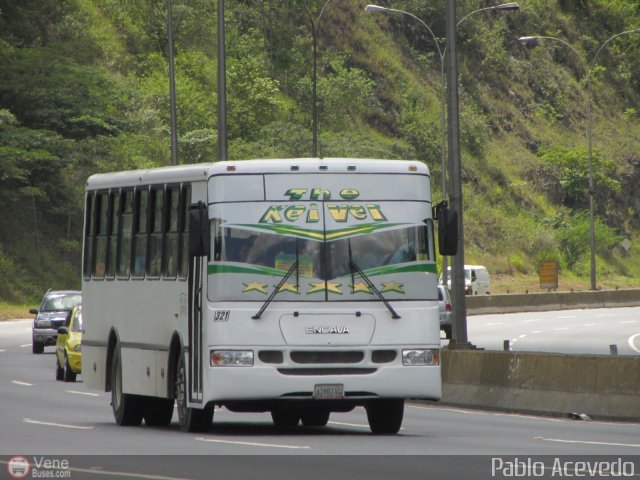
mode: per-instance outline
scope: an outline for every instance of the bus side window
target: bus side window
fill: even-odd
[[[86,198],[85,215],[84,247],[83,270],[83,275],[85,279],[90,278],[91,273],[92,257],[93,247],[92,249],[93,237],[92,233],[93,225],[93,216],[94,196],[92,193],[88,193]]]
[[[120,195],[119,204],[119,214],[117,260],[118,269],[117,272],[118,278],[128,279],[130,275],[131,253],[132,232],[133,218],[133,190],[123,190]]]
[[[164,192],[163,187],[155,187],[151,189],[149,207],[149,242],[148,246],[149,256],[149,263],[147,269],[147,276],[151,278],[160,278],[162,251],[162,240],[163,196]]]
[[[178,272],[179,278],[184,279],[187,277],[189,266],[189,252],[188,209],[191,202],[191,188],[186,184],[181,190],[179,210],[179,229],[180,235],[179,246],[180,250],[179,255],[179,270]]]
[[[103,192],[96,195],[94,232],[95,236],[93,267],[92,278],[103,279],[105,275],[107,255],[107,222],[108,192]]]
[[[179,237],[178,224],[180,191],[179,186],[169,186],[166,191],[164,233],[162,255],[162,267],[163,277],[175,279],[177,274],[177,269],[179,250],[178,245]]]
[[[117,206],[117,192],[112,191],[109,195],[108,206],[108,212],[107,235],[108,237],[107,244],[106,272],[105,276],[109,279],[113,279],[115,274],[116,267],[115,262],[117,243],[117,215],[118,211]]]
[[[134,216],[133,253],[132,278],[144,278],[147,253],[148,212],[148,200],[149,192],[145,189],[135,190]]]

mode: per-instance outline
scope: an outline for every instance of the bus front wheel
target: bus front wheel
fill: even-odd
[[[184,359],[184,354],[181,352],[179,356],[176,370],[175,387],[175,395],[177,406],[178,418],[181,430],[185,432],[206,432],[210,429],[213,418],[213,404],[208,405],[203,409],[198,409],[187,407],[187,397],[188,391],[187,378]]]
[[[399,432],[402,423],[404,411],[404,400],[400,399],[381,399],[371,401],[366,407],[366,411],[369,424],[372,433],[386,435],[395,434]]]
[[[122,366],[120,350],[117,346],[112,356],[111,373],[111,400],[114,416],[117,424],[123,426],[138,426],[141,424],[144,412],[142,399],[138,396],[131,394],[125,394],[122,390]]]

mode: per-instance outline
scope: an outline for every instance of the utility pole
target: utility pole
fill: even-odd
[[[458,212],[458,253],[452,258],[452,279],[451,283],[452,303],[452,339],[449,344],[449,348],[465,349],[472,348],[467,338],[466,303],[464,288],[464,247],[461,171],[459,114],[458,81],[456,43],[456,0],[447,0],[446,7],[446,40],[448,111],[448,151],[450,187],[449,196],[451,207]]]
[[[225,36],[224,9],[224,0],[218,0],[218,12],[217,37],[218,51],[217,74],[218,93],[217,104],[217,157],[219,161],[228,160],[226,109],[226,69]]]
[[[175,75],[174,62],[173,28],[172,0],[167,0],[167,20],[168,42],[169,77],[170,97],[170,111],[171,133],[171,165],[177,165],[177,132],[176,109]]]

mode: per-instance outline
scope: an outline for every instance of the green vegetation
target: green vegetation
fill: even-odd
[[[170,160],[166,0],[0,0],[0,234],[0,300],[12,303],[37,302],[46,288],[79,288],[84,184],[87,177],[97,172],[168,165]],[[640,0],[527,0],[517,12],[484,12],[467,18],[458,30],[466,251],[466,263],[485,263],[496,279],[497,291],[535,289],[539,262],[551,259],[560,261],[562,288],[587,288],[589,271],[587,170],[587,66],[600,45],[615,34],[640,27]],[[365,1],[331,1],[325,9],[318,28],[319,153],[325,157],[415,158],[431,167],[435,199],[440,198],[440,58],[426,29],[406,16],[364,12]],[[226,4],[229,153],[232,159],[311,156],[312,38],[306,6],[317,15],[326,0],[228,0]],[[594,197],[596,205],[598,284],[603,287],[638,287],[640,272],[640,203],[635,193],[640,177],[640,33],[618,37],[603,50],[592,73]],[[216,161],[216,4],[213,0],[173,0],[180,163]],[[444,2],[440,0],[399,0],[382,4],[417,14],[444,42]],[[557,41],[541,41],[537,47],[521,45],[517,38],[529,35],[555,36],[571,43],[581,57]],[[459,16],[499,1],[458,0]]]

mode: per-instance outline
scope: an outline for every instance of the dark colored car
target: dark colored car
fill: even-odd
[[[55,291],[49,290],[45,295],[39,309],[31,309],[30,312],[36,316],[34,320],[32,332],[32,353],[37,354],[44,353],[44,347],[48,345],[55,345],[56,343],[59,327],[65,325],[66,320],[69,313],[74,307],[81,304],[82,297],[80,291]]]

